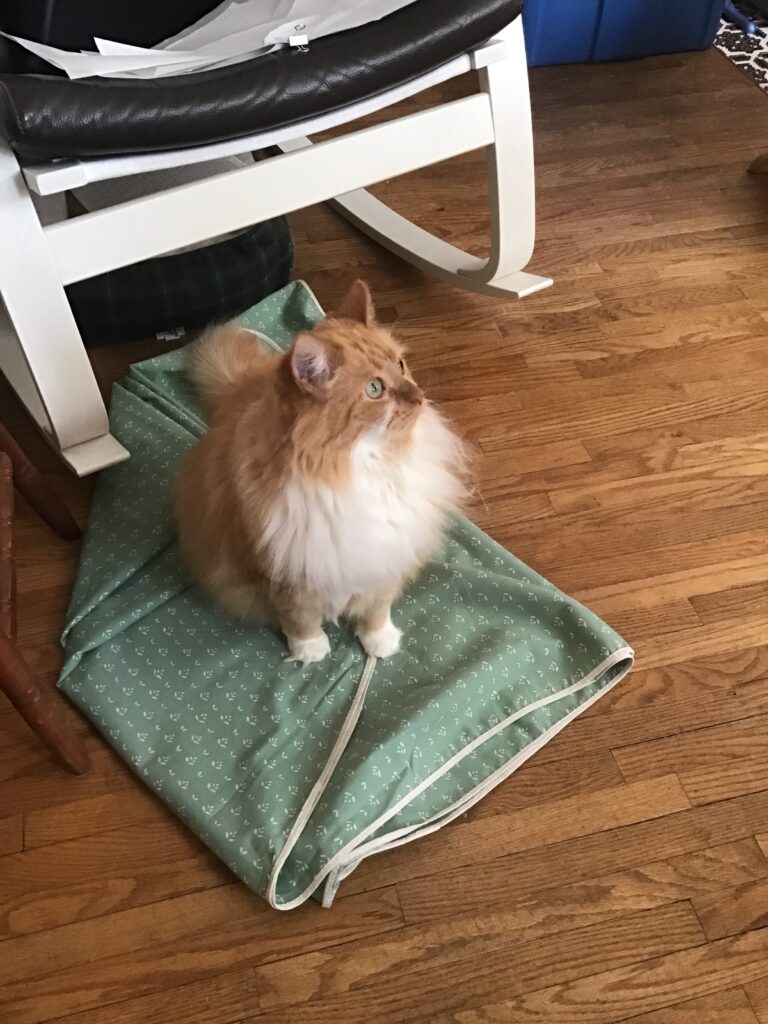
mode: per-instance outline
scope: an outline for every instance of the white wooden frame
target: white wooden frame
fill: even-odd
[[[520,17],[493,41],[383,95],[298,124],[219,144],[154,154],[56,162],[21,168],[9,146],[0,143],[0,292],[4,307],[0,330],[0,367],[54,447],[78,475],[89,474],[129,456],[109,432],[107,414],[63,288],[68,284],[319,202],[330,201],[352,223],[404,259],[460,287],[501,296],[522,297],[550,285],[552,280],[523,271],[533,251],[535,220],[534,171],[527,69]],[[492,227],[488,260],[472,257],[404,219],[368,193],[364,186],[487,146],[491,194]],[[50,195],[93,182],[249,152],[275,144],[283,150],[281,156],[43,227],[28,192]],[[313,145],[306,137],[331,126],[347,123],[473,68],[480,71],[480,91],[471,96]]]

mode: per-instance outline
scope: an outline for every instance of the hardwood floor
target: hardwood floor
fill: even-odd
[[[294,216],[298,268],[327,307],[357,273],[371,281],[381,314],[410,345],[415,374],[476,444],[482,496],[473,515],[497,540],[608,619],[637,649],[637,670],[462,820],[425,841],[366,862],[344,885],[334,909],[274,913],[242,887],[137,781],[84,722],[94,772],[78,780],[56,769],[7,704],[0,707],[0,1019],[7,1024],[252,1024],[357,1024],[579,1024],[768,1024],[768,182],[745,171],[768,144],[768,102],[724,57],[713,51],[623,64],[535,70],[532,76],[539,186],[539,241],[532,270],[555,275],[556,287],[517,304],[450,290],[389,257],[323,208]],[[20,644],[41,677],[52,685],[60,662],[58,639],[78,552],[46,531],[21,505],[18,531]],[[380,186],[379,193],[459,243],[481,249],[487,221],[481,153]],[[82,521],[93,485],[68,478],[3,389],[2,417],[51,475]],[[95,349],[93,358],[105,389],[157,343]]]

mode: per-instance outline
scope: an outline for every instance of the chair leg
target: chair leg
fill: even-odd
[[[110,436],[106,411],[86,352],[65,293],[54,266],[41,225],[13,152],[0,140],[0,236],[4,240],[0,250],[0,293],[4,307],[0,329],[0,368],[46,436],[78,473],[91,471],[94,459],[105,465],[128,456],[124,449]]]
[[[0,634],[0,687],[35,734],[68,770],[74,774],[85,774],[91,769],[90,759],[82,739],[69,718],[69,714],[57,695],[41,687],[13,644],[4,634]]]
[[[748,167],[748,171],[753,174],[768,174],[768,152],[754,159]]]
[[[14,640],[16,635],[16,576],[13,543],[14,490],[13,477],[13,466],[10,456],[0,450],[0,633]]]
[[[534,155],[528,73],[522,19],[520,15],[500,36],[507,45],[507,57],[480,70],[481,89],[489,96],[494,127],[495,142],[487,150],[491,213],[491,255],[481,270],[467,270],[468,275],[485,284],[522,296],[552,285],[552,279],[528,274],[523,269],[533,255],[536,223]]]
[[[30,727],[68,770],[76,774],[83,774],[90,769],[90,760],[81,738],[78,734],[63,704],[56,695],[40,686],[13,643],[15,632],[15,578],[12,536],[14,495],[13,488],[13,465],[8,454],[0,451],[0,691],[4,692]]]
[[[355,226],[401,258],[456,286],[501,297],[523,297],[552,285],[552,279],[524,272],[533,251],[535,235],[535,189],[532,132],[527,68],[521,18],[517,18],[500,36],[507,46],[507,56],[480,70],[481,88],[488,94],[494,126],[495,141],[488,151],[491,215],[490,257],[486,260],[476,258],[441,240],[399,215],[363,188],[336,197],[330,204]],[[281,147],[287,151],[312,145],[309,139],[298,139]]]
[[[47,480],[32,463],[8,431],[0,424],[0,455],[5,453],[10,460],[14,485],[44,522],[62,538],[68,540],[78,539],[81,535],[80,529],[69,511]]]

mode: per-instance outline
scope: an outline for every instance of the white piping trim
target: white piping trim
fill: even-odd
[[[256,329],[250,328],[244,328],[245,331],[255,336],[262,344],[276,352],[284,353],[284,350],[281,349],[274,340]]]
[[[284,348],[275,340],[255,328],[244,327],[243,329],[257,337],[260,341],[275,352],[284,356],[291,346]],[[304,279],[296,279],[285,286],[287,287],[291,284],[300,284],[304,290],[315,304],[319,315],[318,322],[324,317],[324,313],[314,293]],[[235,317],[231,322],[235,324],[240,324],[242,315]]]
[[[301,809],[275,862],[270,879],[266,897],[270,905],[278,909],[289,909],[276,903],[276,889],[280,871],[302,833],[323,793],[347,745],[361,713],[365,697],[376,662],[376,658],[368,657],[366,662],[353,699],[333,748],[321,773]],[[304,896],[301,902],[308,897]]]
[[[515,712],[479,736],[455,754],[388,810],[363,830],[334,856],[318,873],[301,894],[290,901],[282,904],[276,902],[276,891],[280,872],[324,791],[357,723],[375,664],[375,659],[370,659],[367,663],[351,706],[330,756],[319,778],[302,808],[275,863],[266,896],[270,905],[279,910],[290,910],[305,902],[326,878],[323,906],[329,906],[340,881],[350,873],[364,858],[405,843],[435,831],[468,809],[515,770],[563,728],[625,677],[632,667],[635,652],[626,645],[612,653],[580,680]],[[623,660],[629,661],[625,670],[593,696],[543,733],[471,791],[453,805],[427,821],[406,827],[363,845],[364,841],[404,807],[486,741],[525,715],[589,686],[602,674]]]
[[[303,278],[296,279],[308,293],[311,298],[314,302],[320,315],[320,320],[326,315],[316,296],[311,288]]]
[[[337,867],[333,877],[329,876],[326,885],[331,901],[340,882],[350,874],[363,860],[377,853],[392,849],[435,832],[467,811],[476,803],[512,774],[570,723],[622,680],[632,668],[634,652],[629,648],[622,648],[621,652],[629,651],[629,664],[619,675],[586,701],[540,735],[521,751],[452,805],[431,818],[380,837],[355,851],[356,856]],[[568,695],[568,691],[563,691],[557,696],[562,697]],[[322,906],[330,906],[330,902],[326,903],[326,894]],[[580,688],[590,684],[586,681],[582,681]],[[487,739],[492,734],[490,730],[483,738]],[[532,705],[525,713],[537,708]]]

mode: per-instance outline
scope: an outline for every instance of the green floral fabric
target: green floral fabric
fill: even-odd
[[[149,786],[249,885],[276,906],[289,910],[316,892],[329,904],[340,882],[364,856],[435,829],[470,806],[631,667],[632,652],[611,628],[496,544],[463,517],[455,517],[443,548],[397,605],[392,616],[404,632],[403,652],[386,661],[368,661],[347,625],[329,629],[332,651],[326,661],[303,668],[286,661],[283,639],[270,630],[232,620],[210,604],[191,581],[178,553],[172,510],[172,484],[183,457],[206,428],[183,371],[183,349],[134,365],[112,393],[111,431],[131,452],[131,460],[105,471],[99,480],[63,638],[66,656],[59,685]],[[297,281],[245,313],[241,321],[282,348],[323,314],[307,287]]]

